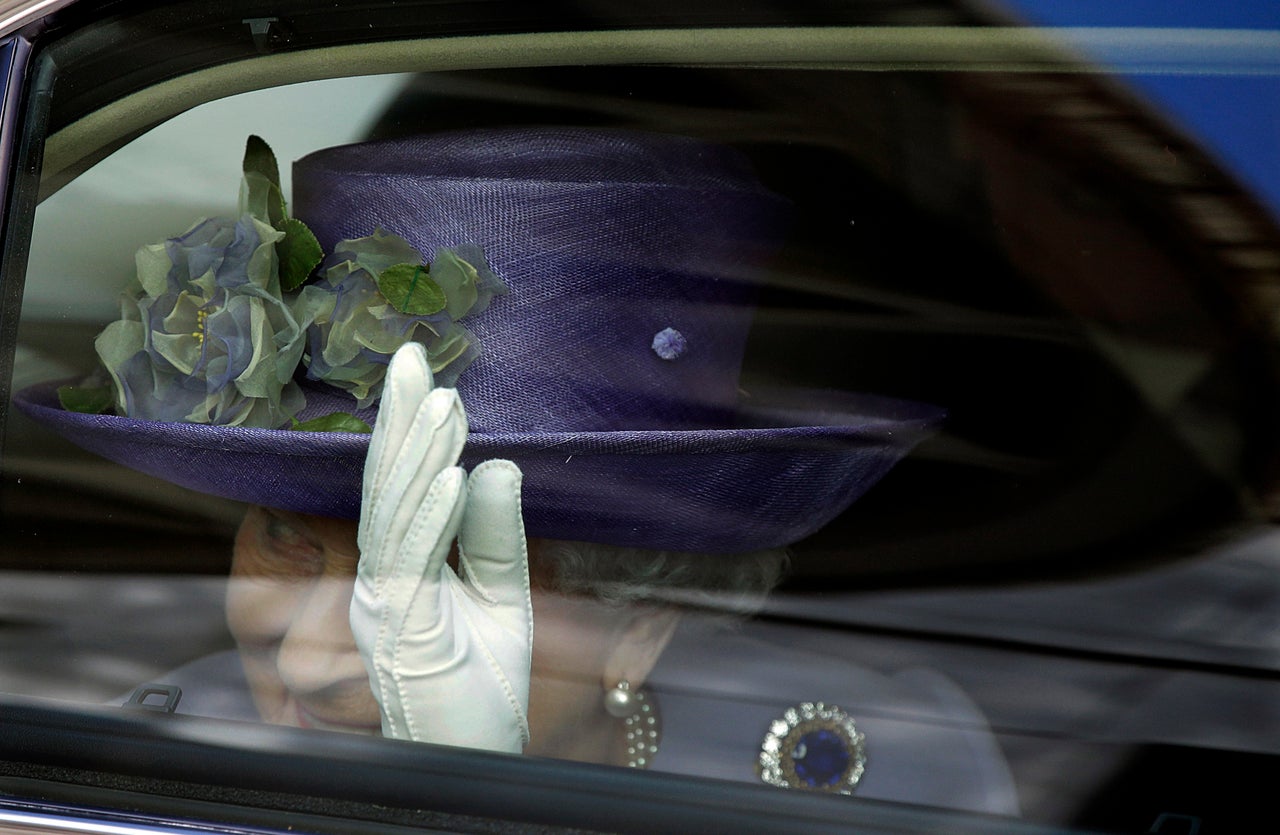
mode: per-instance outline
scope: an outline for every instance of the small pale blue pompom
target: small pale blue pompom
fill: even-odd
[[[678,330],[668,327],[656,334],[653,339],[652,348],[659,357],[668,361],[676,359],[684,353],[687,348],[687,342],[685,338]]]

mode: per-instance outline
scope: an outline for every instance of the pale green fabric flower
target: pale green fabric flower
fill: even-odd
[[[183,235],[161,243],[142,247],[136,255],[137,275],[122,296],[122,319],[109,325],[96,340],[95,346],[115,385],[117,411],[123,415],[150,420],[276,428],[287,425],[305,401],[293,378],[304,348],[305,321],[300,324],[280,290],[275,244],[284,234],[246,213],[237,220],[218,218],[200,221]]]
[[[489,269],[477,246],[439,250],[429,272],[434,280],[439,272],[446,300],[444,310],[426,316],[401,313],[383,296],[378,286],[378,275],[392,266],[422,263],[422,255],[401,237],[378,230],[369,237],[340,242],[326,262],[323,279],[302,289],[295,309],[300,320],[309,322],[306,376],[346,390],[358,400],[358,408],[365,408],[379,399],[390,355],[409,340],[423,344],[438,385],[451,386],[479,352],[474,336],[455,320],[483,310],[493,295],[505,292],[505,286]]]

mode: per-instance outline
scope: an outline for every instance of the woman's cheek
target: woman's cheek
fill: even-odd
[[[279,724],[288,721],[285,713],[289,699],[289,694],[279,673],[277,662],[281,639],[286,632],[296,602],[286,585],[276,582],[233,575],[229,580],[226,607],[228,627],[237,644],[242,665],[253,703],[264,722]]]
[[[250,576],[233,575],[229,578],[226,599],[227,624],[237,643],[251,648],[276,646],[286,633],[293,618],[302,591],[298,584]]]

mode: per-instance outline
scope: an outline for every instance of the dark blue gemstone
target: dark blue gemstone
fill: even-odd
[[[830,730],[816,730],[803,735],[791,752],[796,775],[810,787],[820,788],[834,785],[841,779],[850,764],[851,754],[842,736]]]

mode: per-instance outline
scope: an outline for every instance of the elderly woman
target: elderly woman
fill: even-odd
[[[237,537],[226,612],[257,714],[271,722],[710,775],[995,811],[1011,811],[1008,778],[975,710],[945,680],[881,676],[842,659],[812,663],[797,648],[732,637],[682,639],[680,597],[709,592],[756,604],[781,575],[784,547],[819,529],[879,479],[940,417],[933,407],[830,392],[752,393],[746,402],[737,385],[760,264],[777,243],[787,210],[730,150],[676,137],[574,129],[529,129],[436,135],[328,149],[295,164],[295,219],[286,214],[273,158],[250,140],[239,220],[202,222],[180,237],[142,250],[121,320],[106,328],[96,345],[110,379],[103,392],[38,387],[19,396],[18,406],[91,451],[195,489],[251,504]],[[645,695],[659,668],[682,662],[733,681],[762,669],[762,696],[707,705],[673,667],[660,701]],[[777,685],[811,681],[812,691],[780,698]],[[857,720],[833,701],[868,712]]]
[[[373,732],[380,729],[388,736],[625,765],[635,761],[624,720],[640,712],[640,687],[676,628],[678,608],[635,599],[668,588],[724,590],[758,598],[778,578],[784,559],[780,550],[736,557],[677,554],[525,538],[520,509],[520,470],[509,461],[488,460],[468,475],[455,465],[467,435],[465,416],[456,390],[431,388],[431,373],[420,345],[409,343],[392,360],[366,468],[360,524],[257,507],[249,511],[237,535],[227,609],[256,706],[266,720],[284,724]],[[456,571],[448,560],[456,537]]]

